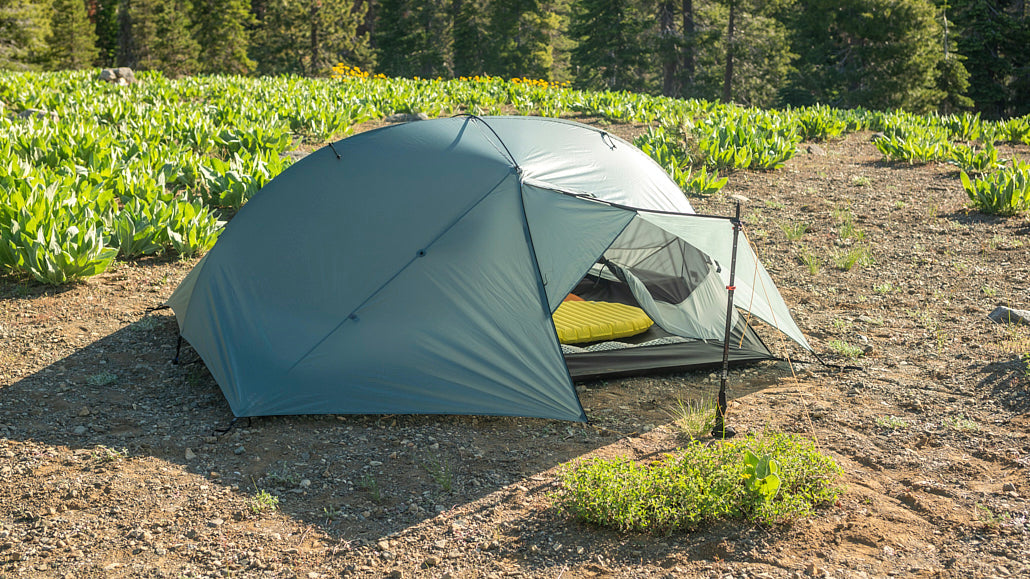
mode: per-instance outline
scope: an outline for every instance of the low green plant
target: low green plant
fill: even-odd
[[[760,457],[751,451],[746,450],[744,460],[745,465],[744,472],[746,486],[751,493],[757,495],[766,503],[771,502],[778,492],[782,484],[779,474],[779,465],[769,453]]]
[[[993,287],[986,285],[981,286],[981,292],[988,297],[995,297],[997,292]]]
[[[989,143],[982,148],[977,150],[965,145],[958,145],[953,148],[947,163],[956,166],[962,171],[972,175],[981,175],[1002,168],[1008,160],[999,158],[997,151],[993,145]]]
[[[1014,159],[1010,167],[973,179],[964,171],[960,175],[960,179],[973,206],[985,213],[1007,216],[1014,215],[1030,209],[1030,163],[1021,162]]]
[[[872,183],[869,178],[865,176],[856,175],[852,177],[852,184],[859,187],[864,187],[868,186]]]
[[[829,348],[841,356],[851,359],[856,359],[864,354],[863,350],[856,346],[854,346],[843,340],[832,340],[827,343]]]
[[[887,281],[879,284],[874,284],[873,288],[875,292],[882,295],[886,295],[890,293],[896,289],[896,288],[891,282]]]
[[[618,530],[668,533],[683,529],[693,529],[716,520],[740,518],[763,524],[774,524],[810,516],[818,506],[833,505],[842,490],[834,484],[841,470],[831,458],[819,452],[810,440],[795,435],[767,432],[759,436],[750,436],[734,441],[715,444],[695,443],[648,464],[636,463],[625,458],[585,460],[562,469],[559,476],[559,488],[552,496],[560,509],[584,521]]]
[[[274,510],[278,509],[279,503],[279,497],[271,493],[264,489],[261,489],[252,497],[249,505],[252,513],[258,514],[267,510]]]
[[[818,274],[822,266],[822,258],[816,254],[808,250],[808,248],[802,248],[799,258],[802,264],[805,265],[809,273],[814,276]]]
[[[781,222],[779,225],[783,231],[788,241],[800,240],[808,230],[809,224],[802,222]]]
[[[944,419],[944,425],[950,429],[961,432],[977,432],[981,429],[978,423],[959,414],[959,416]]]
[[[421,464],[422,466],[434,481],[441,487],[444,492],[451,492],[453,488],[453,469],[449,462],[444,458],[433,456],[428,456]]]
[[[716,402],[712,397],[685,401],[678,399],[677,404],[670,413],[673,419],[673,424],[677,430],[685,436],[692,439],[699,438],[709,433],[715,424]]]
[[[372,473],[366,472],[362,474],[358,484],[359,487],[369,493],[370,498],[377,503],[381,502],[382,498],[382,492],[377,480]]]
[[[112,462],[129,457],[127,448],[118,449],[114,449],[103,445],[99,445],[94,448],[92,457],[100,462]]]
[[[264,483],[278,487],[294,487],[298,485],[301,479],[299,475],[285,466],[281,468],[267,471],[264,477]]]
[[[87,384],[91,386],[97,387],[109,385],[117,380],[117,376],[111,372],[105,371],[100,372],[92,375],[87,378]]]
[[[902,418],[891,415],[886,416],[880,416],[876,417],[875,421],[878,426],[892,430],[908,428],[909,424],[907,421]]]
[[[867,247],[863,245],[856,245],[849,248],[835,251],[833,258],[834,264],[837,268],[843,271],[849,271],[855,267],[864,267],[872,265],[874,262]]]
[[[832,324],[836,331],[843,333],[851,330],[853,323],[849,320],[837,318],[833,320]]]

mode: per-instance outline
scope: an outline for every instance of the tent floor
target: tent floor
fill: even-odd
[[[634,337],[621,339],[617,342],[604,342],[605,349],[597,351],[582,351],[564,354],[571,377],[578,382],[599,378],[674,372],[721,366],[723,356],[723,344],[706,342],[702,340],[687,340],[675,343],[641,346],[637,345],[661,338],[669,337],[669,334],[654,326],[646,332]],[[739,364],[776,359],[768,350],[761,351],[731,347],[729,353],[730,364]]]

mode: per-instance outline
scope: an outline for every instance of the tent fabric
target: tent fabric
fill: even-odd
[[[638,279],[637,300],[652,300],[657,322],[676,336],[712,341],[717,333],[709,327],[725,314],[725,288],[708,278],[726,275],[730,242],[728,221],[697,217],[681,192],[660,167],[628,143],[599,130],[572,122],[528,117],[448,118],[391,126],[339,141],[300,160],[265,186],[229,223],[215,247],[197,264],[167,302],[176,315],[181,334],[199,352],[237,416],[324,413],[395,413],[503,415],[585,420],[550,314],[599,259],[621,262],[627,280]],[[748,249],[738,256],[738,280],[753,274],[762,286],[738,301],[807,347],[768,275]],[[665,252],[637,262],[627,257],[633,239],[666,239]],[[681,280],[673,298],[647,289],[654,278]],[[697,315],[696,327],[674,321]],[[706,309],[721,298],[720,314]]]

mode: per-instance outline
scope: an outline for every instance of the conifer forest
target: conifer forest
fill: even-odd
[[[841,108],[901,109],[915,113],[972,111],[994,120],[1030,113],[1030,5],[1024,0],[350,0],[0,0],[0,68],[19,70],[58,70],[121,66],[158,71],[171,78],[198,74],[327,76],[337,64],[391,77],[452,78],[482,76],[539,79],[585,89],[639,92],[686,98],[699,98],[759,107],[781,107],[823,104]]]

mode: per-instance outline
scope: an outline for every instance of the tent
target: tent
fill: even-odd
[[[334,142],[292,165],[251,199],[228,225],[215,246],[191,271],[166,303],[175,313],[181,336],[199,353],[238,417],[292,414],[476,414],[587,420],[572,383],[574,378],[704,365],[721,362],[734,222],[728,218],[696,215],[683,193],[658,165],[630,144],[604,131],[573,122],[535,117],[474,117],[468,116],[393,125]],[[628,302],[643,309],[656,324],[635,342],[609,343],[599,350],[561,345],[551,315],[573,289],[588,298]],[[772,281],[745,241],[736,252],[736,304],[810,350]],[[738,362],[773,357],[734,307],[730,358]]]

